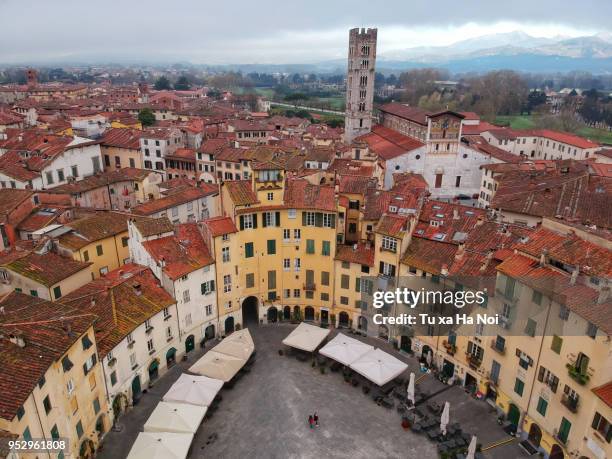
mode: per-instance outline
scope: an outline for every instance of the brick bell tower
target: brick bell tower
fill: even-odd
[[[346,96],[345,129],[345,142],[350,143],[354,138],[370,132],[372,123],[375,71],[377,36],[377,29],[354,28],[349,31],[349,45]]]

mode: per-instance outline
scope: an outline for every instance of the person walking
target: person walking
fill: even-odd
[[[316,412],[314,412],[313,420],[316,427],[319,427],[319,418]]]
[[[312,430],[314,427],[314,419],[312,415],[309,415],[308,420],[309,426]]]

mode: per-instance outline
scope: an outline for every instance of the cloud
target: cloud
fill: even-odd
[[[167,0],[86,2],[74,0],[0,0],[0,62],[18,62],[71,59],[95,60],[112,58],[168,61],[187,60],[198,63],[261,62],[310,62],[344,56],[349,28],[357,26],[375,26],[379,28],[380,51],[418,46],[449,44],[454,41],[496,31],[508,26],[539,36],[592,34],[609,28],[607,21],[612,15],[612,3],[608,0],[537,0],[516,0],[510,4],[488,0],[439,0],[433,5],[430,1],[400,0],[370,1],[318,0],[285,2],[266,0],[235,0],[231,2],[205,2],[198,0],[171,2]]]

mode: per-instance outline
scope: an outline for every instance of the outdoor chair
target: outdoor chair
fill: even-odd
[[[331,365],[330,370],[333,372],[338,372],[342,367],[341,363],[335,362]]]
[[[367,395],[370,392],[371,388],[368,384],[364,384],[362,387],[362,392]]]
[[[358,387],[359,385],[359,379],[354,377],[351,381],[352,386],[354,387]]]
[[[379,404],[385,408],[390,409],[394,407],[394,400],[388,397],[382,397],[380,400]]]

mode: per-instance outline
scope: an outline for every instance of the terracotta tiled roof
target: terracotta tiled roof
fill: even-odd
[[[411,193],[407,193],[374,189],[369,189],[366,195],[364,203],[364,220],[375,221],[382,217],[384,213],[396,213],[405,208],[406,215],[411,215],[416,214],[419,208],[418,196]],[[392,212],[390,206],[397,208]]]
[[[222,186],[226,187],[231,199],[235,206],[240,206],[257,204],[259,202],[255,193],[252,188],[252,184],[250,180],[237,181],[225,181]]]
[[[0,317],[0,387],[0,417],[7,420],[12,420],[46,372],[55,363],[69,350],[94,323],[95,316],[69,307],[30,296],[12,292],[0,299],[0,305],[3,309],[3,313]],[[26,345],[21,347],[10,340],[10,335],[22,337]]]
[[[176,302],[161,286],[151,271],[146,267],[130,263],[110,272],[105,276],[91,282],[63,297],[61,303],[78,308],[81,311],[95,314],[97,318],[94,327],[99,355],[103,358],[135,329],[149,319]]]
[[[612,408],[612,381],[611,381],[603,385],[597,387],[592,390],[608,407]]]
[[[216,217],[204,221],[203,223],[208,227],[210,231],[212,236],[215,237],[222,235],[234,233],[238,231],[234,223],[231,218],[227,217]]]
[[[21,221],[17,227],[19,231],[33,232],[52,224],[54,222],[55,222],[62,213],[62,210],[58,209],[54,209],[50,211],[46,209],[44,210],[37,210],[32,213],[22,221]]]
[[[477,224],[479,217],[484,220],[486,216],[486,211],[482,209],[470,207],[440,201],[430,200],[423,205],[419,218],[419,222],[414,233],[417,236],[443,242],[460,242],[458,239],[459,234],[466,234]]]
[[[420,194],[427,191],[429,187],[428,183],[421,174],[407,172],[402,173],[393,173],[393,184],[391,191],[401,192],[405,193],[412,192],[412,193],[416,192]]]
[[[415,268],[437,275],[441,273],[442,265],[450,266],[454,260],[455,255],[458,249],[457,245],[435,241],[414,237],[403,256],[402,263]]]
[[[136,181],[140,181],[144,179],[153,172],[136,168],[129,168],[127,167],[115,170],[107,171],[94,175],[90,176],[78,181],[68,183],[53,188],[48,192],[63,194],[75,194],[89,191],[112,184],[123,182]]]
[[[187,188],[159,199],[149,201],[139,205],[132,209],[133,213],[141,215],[151,215],[181,204],[193,201],[211,195],[217,194],[218,190],[216,185],[203,183],[198,188]]]
[[[116,212],[102,212],[89,216],[69,223],[64,226],[72,229],[71,232],[59,236],[58,240],[61,246],[76,250],[89,244],[106,238],[115,236],[119,234],[127,231],[127,225],[128,215]]]
[[[335,259],[337,260],[374,267],[374,249],[371,245],[361,242],[354,245],[337,245]]]
[[[230,145],[227,139],[219,138],[214,138],[212,139],[208,139],[203,141],[198,151],[202,153],[210,154],[214,154],[221,149]]]
[[[2,188],[0,191],[0,217],[6,217],[10,213],[24,201],[30,199],[34,193],[29,190],[25,190],[6,188]]]
[[[379,221],[377,225],[374,230],[376,232],[385,235],[400,238],[402,237],[407,228],[408,220],[409,218],[397,215],[384,214]]]
[[[358,137],[354,140],[366,142],[371,150],[384,160],[389,160],[415,149],[422,147],[425,144],[411,137],[406,136],[386,127],[380,126],[374,126],[370,133]]]
[[[334,188],[328,186],[316,185],[310,184],[306,179],[290,179],[286,181],[284,196],[284,203],[288,208],[305,209],[311,209],[331,211],[336,211],[337,207],[335,197]]]
[[[377,183],[377,179],[361,176],[341,176],[339,180],[339,192],[341,193],[358,194],[365,195],[370,188],[375,188]]]
[[[394,102],[377,107],[381,111],[387,113],[406,119],[410,120],[422,125],[427,125],[427,116],[431,113],[421,109],[417,107],[413,107],[406,105]]]
[[[107,146],[127,149],[136,150],[140,150],[140,140],[142,135],[142,131],[136,129],[122,128],[110,128],[104,132],[102,139],[102,146]]]
[[[196,157],[196,154],[194,149],[188,148],[179,148],[174,151],[174,153],[168,154],[167,153],[166,157],[177,158],[184,160],[195,161]]]
[[[374,167],[370,165],[361,163],[361,162],[349,159],[335,158],[328,168],[327,171],[330,173],[336,172],[340,175],[357,175],[369,177],[372,177],[374,173]]]
[[[86,263],[58,255],[52,252],[48,252],[44,254],[38,254],[33,252],[26,254],[22,257],[3,265],[8,269],[43,285],[50,287],[63,280],[84,269],[88,269],[91,263]]]
[[[174,232],[174,226],[167,217],[154,218],[146,217],[133,217],[132,220],[135,226],[142,236],[146,238],[155,235]]]
[[[143,242],[143,246],[156,262],[166,264],[163,268],[164,272],[172,279],[176,279],[195,270],[203,267],[212,264],[214,261],[210,254],[209,250],[195,222],[177,225],[176,236],[169,236]]]

